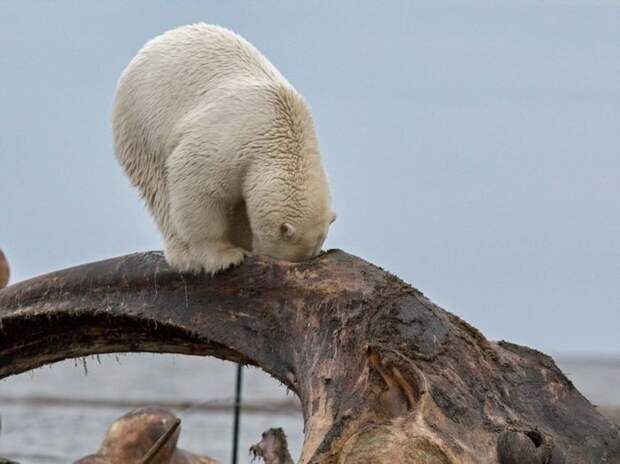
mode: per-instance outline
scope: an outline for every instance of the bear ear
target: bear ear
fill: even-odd
[[[282,235],[287,238],[292,238],[295,233],[295,229],[291,224],[287,223],[283,223],[280,228]]]
[[[331,214],[330,220],[330,224],[331,224],[337,219],[337,215],[336,213],[332,211]]]

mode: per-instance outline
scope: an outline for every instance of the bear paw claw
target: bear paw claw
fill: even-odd
[[[241,248],[228,248],[230,249],[221,250],[208,256],[204,267],[204,271],[213,275],[218,272],[240,264],[249,253],[245,250]]]

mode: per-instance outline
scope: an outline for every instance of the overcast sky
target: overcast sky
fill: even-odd
[[[202,21],[221,24],[238,32],[259,48],[309,101],[314,115],[338,215],[326,244],[361,256],[401,276],[439,304],[480,328],[489,338],[509,340],[556,353],[620,354],[620,2],[584,2],[426,2],[398,1],[379,2],[185,1],[28,2],[0,0],[0,244],[12,264],[14,281],[67,266],[141,250],[161,248],[158,232],[113,157],[109,114],[116,82],[124,66],[147,40],[175,26]]]

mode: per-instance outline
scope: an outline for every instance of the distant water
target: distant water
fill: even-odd
[[[555,360],[559,366],[567,377],[572,380],[576,387],[595,405],[620,407],[620,358],[588,358],[584,357],[576,358],[562,358],[560,357]]]
[[[85,370],[81,361],[68,361],[0,381],[0,414],[2,418],[2,433],[0,437],[0,454],[27,463],[66,463],[96,451],[109,424],[130,409],[126,404],[118,405],[113,403],[160,401],[185,403],[174,411],[182,418],[181,447],[196,453],[203,453],[229,463],[231,450],[232,416],[228,411],[207,411],[209,405],[227,403],[233,399],[235,366],[215,359],[172,355],[133,354],[100,356],[100,362],[89,357]],[[581,391],[595,404],[620,406],[620,361],[609,360],[559,359],[558,364]],[[299,455],[303,440],[301,415],[289,407],[283,410],[244,414],[242,418],[240,463],[251,462],[247,452],[250,445],[258,441],[262,432],[271,427],[283,427],[289,437],[290,449],[295,458]],[[296,398],[276,381],[257,369],[246,368],[244,380],[244,400],[254,405],[277,405],[283,401],[296,402]],[[50,404],[49,399],[109,400],[107,404],[85,401],[78,405]],[[36,397],[42,401],[26,401]]]

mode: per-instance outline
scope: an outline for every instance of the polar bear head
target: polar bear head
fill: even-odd
[[[253,253],[288,261],[303,261],[318,255],[325,240],[330,226],[336,220],[336,214],[332,211],[329,187],[322,166],[317,166],[314,178],[307,178],[294,188],[279,183],[266,189],[263,195],[258,195],[248,202],[248,215],[252,231],[252,247]]]
[[[335,220],[335,213],[331,213],[328,216],[302,220],[287,219],[283,217],[279,227],[274,227],[276,222],[272,222],[275,233],[262,234],[257,232],[253,236],[253,250],[256,254],[269,256],[278,259],[295,262],[307,260],[318,255],[326,238],[330,224]]]

